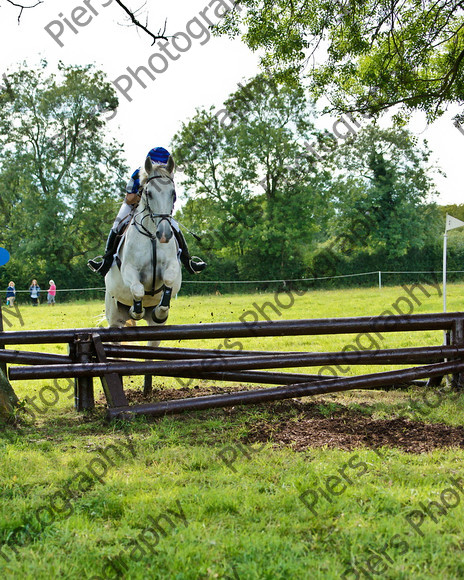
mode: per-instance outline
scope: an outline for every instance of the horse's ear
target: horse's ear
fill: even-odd
[[[153,168],[152,162],[150,157],[148,156],[145,161],[145,165],[144,167],[147,174],[148,176],[152,172]]]
[[[175,164],[173,159],[171,155],[170,155],[167,162],[167,171],[172,174],[173,173],[175,168]]]

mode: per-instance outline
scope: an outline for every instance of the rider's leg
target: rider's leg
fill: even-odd
[[[88,267],[93,271],[99,273],[103,276],[105,276],[111,267],[113,260],[114,254],[116,250],[116,243],[119,238],[117,232],[111,229],[106,242],[105,251],[104,255],[96,258],[87,262]]]
[[[192,258],[190,255],[186,241],[176,221],[172,219],[173,231],[175,235],[181,251],[180,255],[180,259],[183,264],[189,273],[195,274],[200,272],[205,269],[207,265],[204,261],[197,257],[196,256]]]
[[[99,256],[87,262],[88,267],[93,271],[99,273],[104,277],[112,266],[114,253],[116,252],[117,246],[119,239],[119,234],[127,219],[130,214],[132,208],[133,207],[124,202],[121,207],[111,229],[106,243],[104,255],[103,256]]]

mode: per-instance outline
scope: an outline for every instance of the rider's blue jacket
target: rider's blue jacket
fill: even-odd
[[[168,151],[162,147],[152,148],[148,153],[146,157],[150,157],[153,163],[160,164],[166,164],[170,155]],[[131,177],[126,186],[126,193],[130,194],[133,193],[138,193],[140,186],[140,179],[139,177],[140,167],[134,171]]]

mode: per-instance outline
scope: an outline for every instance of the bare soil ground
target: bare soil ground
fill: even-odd
[[[279,447],[288,447],[300,452],[310,448],[323,447],[351,450],[362,447],[375,448],[384,446],[397,448],[409,453],[424,453],[440,448],[464,447],[464,427],[449,426],[441,423],[432,424],[400,418],[384,419],[375,419],[358,410],[349,409],[340,404],[328,412],[321,413],[322,401],[308,401],[298,399],[266,403],[266,408],[272,415],[272,420],[259,420],[251,425],[245,442],[250,443],[268,441]],[[227,387],[197,387],[170,389],[154,389],[150,397],[144,397],[140,390],[126,389],[126,394],[130,404],[135,404],[234,392],[250,388],[245,386]],[[239,406],[216,411],[229,415],[240,412]]]

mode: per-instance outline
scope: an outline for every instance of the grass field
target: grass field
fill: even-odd
[[[440,397],[415,386],[403,391],[353,391],[291,402],[200,412],[158,419],[138,418],[130,423],[105,424],[102,401],[93,414],[84,416],[74,413],[71,386],[66,380],[57,383],[61,390],[58,402],[43,388],[53,382],[26,381],[13,383],[19,397],[36,405],[35,410],[1,431],[0,510],[0,575],[5,578],[42,580],[51,578],[206,579],[333,579],[337,578],[450,579],[464,578],[464,395],[444,392]],[[443,311],[440,287],[425,285],[411,293],[411,287],[310,292],[290,298],[268,294],[180,297],[173,302],[169,323],[175,324],[260,318],[285,319],[379,315],[386,310],[420,313]],[[441,332],[383,334],[382,338],[369,336],[289,337],[265,339],[239,339],[245,349],[335,351],[351,343],[365,349],[442,344]],[[96,327],[104,311],[100,301],[37,307],[19,305],[24,329]],[[464,285],[455,284],[448,287],[448,311],[463,310]],[[194,346],[239,348],[234,338],[229,344],[212,340],[175,342],[176,346]],[[161,392],[180,387],[176,379],[156,379],[154,388]],[[189,386],[193,391],[226,384],[194,380]],[[21,329],[21,321],[7,316],[6,330]],[[126,388],[139,389],[140,377],[125,378]],[[40,350],[65,353],[65,346],[52,345]],[[391,367],[363,367],[363,372]],[[357,374],[360,369],[350,368],[346,374]]]

